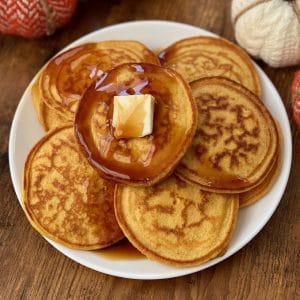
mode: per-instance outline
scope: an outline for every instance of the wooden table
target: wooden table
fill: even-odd
[[[188,23],[210,30],[230,40],[234,40],[233,30],[230,18],[230,1],[179,0],[171,1],[158,0],[144,1],[125,0],[121,1],[80,1],[79,9],[69,26],[50,37],[34,40],[28,40],[16,37],[0,36],[0,165],[0,299],[43,299],[47,298],[64,299],[68,298],[81,299],[251,299],[289,299],[300,298],[299,281],[299,240],[300,222],[299,218],[300,202],[300,147],[299,131],[292,120],[290,89],[292,75],[296,68],[273,69],[260,62],[259,64],[275,84],[283,100],[290,117],[293,137],[293,158],[291,176],[281,203],[272,218],[256,238],[240,251],[225,261],[202,272],[174,279],[151,281],[127,280],[95,272],[72,261],[54,249],[30,226],[18,202],[11,183],[8,160],[8,141],[11,122],[19,100],[30,80],[49,58],[66,45],[85,34],[108,25],[124,21],[148,19],[165,19]]]

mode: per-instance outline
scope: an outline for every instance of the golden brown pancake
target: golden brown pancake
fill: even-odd
[[[278,122],[276,122],[277,131],[279,135],[279,150],[276,156],[276,160],[274,164],[264,180],[258,185],[252,189],[243,193],[239,194],[239,204],[240,208],[248,206],[254,203],[259,200],[270,191],[270,190],[274,184],[279,174],[281,169],[282,159],[282,137],[281,130],[280,126]]]
[[[220,76],[228,78],[241,84],[259,96],[261,95],[261,87],[258,75],[251,60],[246,52],[236,45],[226,40],[221,38],[199,36],[181,40],[173,44],[161,52],[159,55],[162,65],[172,68],[178,72],[189,82],[196,80],[203,77]]]
[[[115,195],[115,213],[119,224],[128,240],[142,253],[149,258],[163,263],[181,267],[201,264],[223,253],[227,246],[235,226],[238,212],[238,194],[220,194],[203,191],[196,185],[187,184],[175,176],[171,176],[166,180],[152,187],[143,188],[117,185]]]
[[[35,109],[37,113],[38,119],[39,121],[42,125],[44,127],[42,114],[41,111],[42,100],[41,99],[39,89],[39,83],[40,77],[39,75],[37,79],[32,86],[31,92],[32,96],[32,101]]]
[[[239,200],[240,208],[248,206],[256,202],[262,198],[263,196],[267,194],[272,187],[275,181],[278,176],[281,166],[280,160],[278,159],[277,159],[266,178],[258,185],[252,189],[243,193],[238,194],[240,195]]]
[[[247,89],[231,80],[220,77],[213,77],[200,79],[191,83],[191,87],[198,106],[198,127],[191,146],[176,169],[176,174],[186,181],[199,184],[203,189],[218,192],[234,193],[247,191],[260,183],[267,175],[275,162],[278,151],[278,135],[273,118],[259,99]]]
[[[146,62],[155,64],[159,64],[159,61],[155,55],[142,44],[136,41],[106,41],[95,43],[84,44],[66,51],[53,58],[44,69],[41,73],[39,81],[39,93],[33,93],[41,100],[34,100],[34,102],[44,102],[46,107],[40,115],[47,120],[41,120],[46,129],[57,127],[57,118],[59,124],[61,120],[72,121],[79,101],[85,91],[95,79],[99,77],[104,72],[120,64],[128,62]]]
[[[24,210],[32,226],[43,235],[53,240],[71,248],[86,250],[100,249],[113,244],[124,237],[118,225],[114,213],[113,197],[115,184],[102,178],[98,174],[88,163],[79,150],[75,139],[73,126],[68,125],[51,131],[42,138],[32,149],[27,159],[24,170],[23,195]]]
[[[175,71],[150,64],[141,63],[139,64],[125,64],[117,67],[107,72],[92,86],[87,90],[79,104],[75,120],[76,135],[84,153],[92,165],[106,178],[132,185],[153,185],[171,173],[175,166],[183,156],[195,133],[197,117],[197,107],[188,85]],[[127,95],[129,94],[152,94],[155,98],[154,120],[152,134],[141,138],[116,139],[112,125],[113,105],[113,98],[117,95]]]
[[[40,92],[39,85],[39,77],[36,82],[34,84],[32,88],[32,100],[38,116],[38,118],[45,131],[47,131],[54,128],[61,127],[70,122],[69,121],[69,120],[62,115],[57,113],[54,109],[46,105],[42,99]]]

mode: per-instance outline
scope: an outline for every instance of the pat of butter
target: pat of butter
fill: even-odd
[[[152,133],[153,127],[154,105],[155,100],[153,96],[149,94],[145,94],[143,95],[114,96],[114,104],[112,124],[114,128],[114,136],[117,138],[132,138],[143,137]]]

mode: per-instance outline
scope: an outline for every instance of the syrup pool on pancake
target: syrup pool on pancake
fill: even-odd
[[[58,115],[66,121],[73,121],[74,115],[79,101],[85,91],[96,78],[102,75],[103,72],[123,63],[130,62],[138,62],[142,61],[159,65],[159,61],[153,52],[137,41],[106,41],[95,43],[84,44],[66,51],[53,58],[42,71],[37,82],[39,91],[32,95],[38,99],[34,103],[39,115],[40,105],[35,104],[42,102],[46,104],[46,110],[49,109],[54,113]],[[54,117],[47,122],[42,122],[46,130],[57,126]]]
[[[87,90],[79,104],[75,120],[76,136],[84,154],[92,165],[106,178],[132,185],[151,185],[161,180],[171,173],[176,165],[184,154],[194,135],[197,123],[197,107],[189,86],[175,71],[152,64],[141,63],[137,64],[132,63],[119,66],[103,74],[101,78]],[[153,132],[145,137],[119,139],[115,137],[112,122],[114,110],[114,96],[142,95],[152,95],[155,99],[153,123]],[[143,117],[138,114],[131,116],[135,119]]]
[[[235,82],[226,78],[218,77],[201,78],[191,83],[192,90],[199,109],[197,130],[191,146],[175,170],[176,174],[186,181],[199,184],[202,189],[216,192],[235,193],[243,192],[251,189],[263,181],[276,161],[279,147],[278,133],[275,122],[268,110],[258,98],[247,89]]]

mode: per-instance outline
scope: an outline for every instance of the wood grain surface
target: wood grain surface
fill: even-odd
[[[8,144],[9,132],[14,113],[20,98],[31,79],[49,58],[66,45],[85,34],[108,25],[131,20],[158,19],[174,20],[199,26],[234,41],[234,37],[230,17],[230,1],[180,0],[169,1],[163,0],[140,1],[130,0],[93,0],[80,2],[76,15],[68,26],[49,37],[33,40],[0,35],[0,42],[0,201],[0,299],[179,299],[300,299],[299,281],[300,183],[300,144],[299,131],[292,119],[290,88],[292,76],[296,68],[273,69],[258,61],[277,88],[283,100],[290,118],[293,138],[293,154],[292,169],[288,185],[280,205],[264,229],[243,249],[225,261],[204,271],[174,279],[151,281],[129,280],[101,274],[75,263],[57,251],[40,236],[29,224],[17,200],[10,178],[8,159]]]

